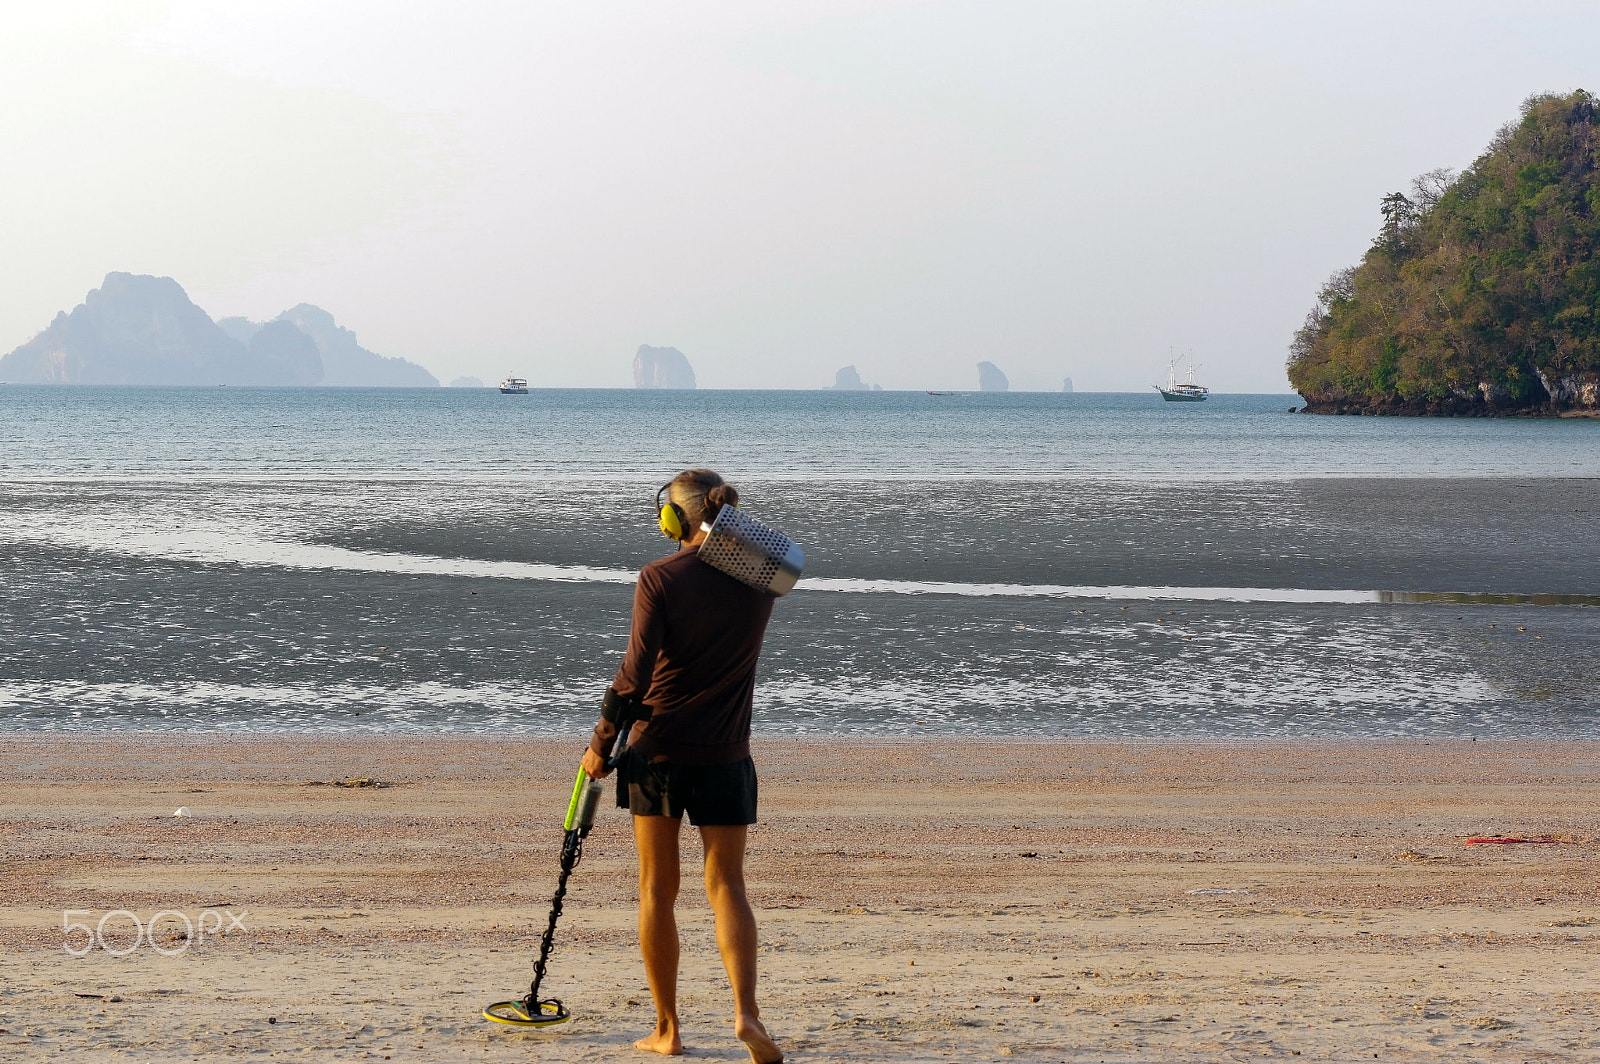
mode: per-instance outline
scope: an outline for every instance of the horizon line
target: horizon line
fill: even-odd
[[[990,395],[1108,395],[1149,396],[1142,390],[1077,389],[1073,391],[1013,389],[1004,391],[952,388],[943,389],[913,388],[838,389],[829,386],[781,388],[738,387],[651,388],[623,385],[530,385],[527,392],[602,391],[690,394],[701,392],[740,392],[866,394],[927,394],[937,397]],[[411,385],[276,385],[220,383],[208,384],[10,381],[0,380],[0,387],[42,388],[206,389],[229,388],[264,391],[454,391],[459,392],[498,391],[498,385],[462,386],[441,383],[433,386]],[[1303,398],[1297,392],[1223,392],[1213,389],[1209,394],[1246,397]]]

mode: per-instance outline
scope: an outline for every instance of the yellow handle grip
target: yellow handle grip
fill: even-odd
[[[585,770],[580,767],[578,771],[564,822],[564,831],[572,831],[577,826],[580,808],[589,778]]]

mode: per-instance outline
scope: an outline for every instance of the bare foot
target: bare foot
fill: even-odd
[[[736,1022],[735,1031],[736,1037],[745,1044],[754,1064],[780,1064],[784,1059],[783,1052],[771,1038],[762,1023],[757,1019],[741,1019]]]
[[[635,1041],[634,1048],[670,1056],[682,1056],[684,1051],[681,1040],[676,1030],[658,1028],[654,1033]]]

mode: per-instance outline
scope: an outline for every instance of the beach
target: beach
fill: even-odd
[[[763,1018],[795,1061],[1585,1060],[1600,1051],[1600,741],[978,742],[944,737],[850,742],[757,737],[763,820],[751,833],[750,885],[761,928]],[[489,1002],[525,993],[547,910],[578,739],[15,735],[0,740],[0,1057],[143,1060],[249,1058],[530,1061],[648,1059],[629,1047],[651,1023],[635,944],[632,845],[610,793],[574,878],[545,989],[568,1003],[574,1019],[547,1032],[521,1032],[480,1021]],[[686,828],[682,1013],[692,1059],[747,1060],[731,1033],[725,986]],[[143,921],[165,909],[149,941],[115,957],[79,931],[63,936],[63,911],[92,926],[124,909]],[[125,950],[134,935],[127,913],[103,924],[103,946]],[[185,939],[180,915],[233,929]],[[1473,837],[1553,839],[1543,844],[1466,844]]]
[[[806,579],[775,607],[757,680],[754,734],[763,808],[749,845],[766,1021],[795,1061],[1137,1061],[1580,1058],[1596,1054],[1596,893],[1600,560],[1593,548],[1600,448],[1592,423],[1298,418],[1280,396],[1222,396],[1182,412],[1143,396],[560,392],[85,389],[0,392],[12,425],[0,495],[0,1058],[626,1060],[652,1018],[635,942],[633,844],[610,795],[570,889],[545,990],[573,1009],[572,1022],[539,1034],[487,1024],[482,1007],[526,992],[556,877],[560,821],[580,748],[626,641],[634,572],[672,547],[654,528],[654,489],[678,468],[711,464],[738,486],[751,514],[791,534],[806,550]],[[682,905],[685,1037],[692,1058],[739,1061],[690,831]],[[703,426],[691,446],[658,428],[665,420]],[[1551,841],[1466,845],[1480,835]]]

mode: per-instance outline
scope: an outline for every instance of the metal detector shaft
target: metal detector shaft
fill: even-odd
[[[561,850],[558,879],[528,994],[520,1001],[496,1002],[482,1012],[485,1019],[514,1026],[542,1027],[566,1021],[571,1016],[558,999],[539,999],[571,874],[581,860],[584,841],[593,827],[602,791],[601,783],[579,767],[563,823],[564,835]],[[635,721],[647,721],[651,715],[639,702],[619,697],[614,689],[608,689],[602,705],[602,720],[616,724],[620,737],[605,767],[614,769],[626,750],[630,731]]]
[[[562,846],[558,880],[546,929],[542,937],[539,955],[534,968],[534,976],[525,1005],[530,1015],[540,1015],[539,993],[553,945],[556,927],[562,911],[569,878],[581,859],[583,843],[593,826],[602,791],[601,784],[580,767],[577,774],[563,825],[565,833]],[[632,726],[637,720],[648,720],[649,716],[638,703],[616,699],[618,735],[615,746],[606,763],[607,769],[615,769],[626,750]],[[608,700],[614,698],[614,692],[608,692]]]
[[[601,791],[599,781],[591,779],[581,767],[578,772],[564,822],[565,833],[561,853],[558,880],[547,925],[541,941],[539,956],[534,967],[534,976],[526,1002],[528,1009],[536,1015],[540,1003],[539,992],[553,944],[557,923],[562,911],[569,877],[581,859],[583,842],[593,825]]]

